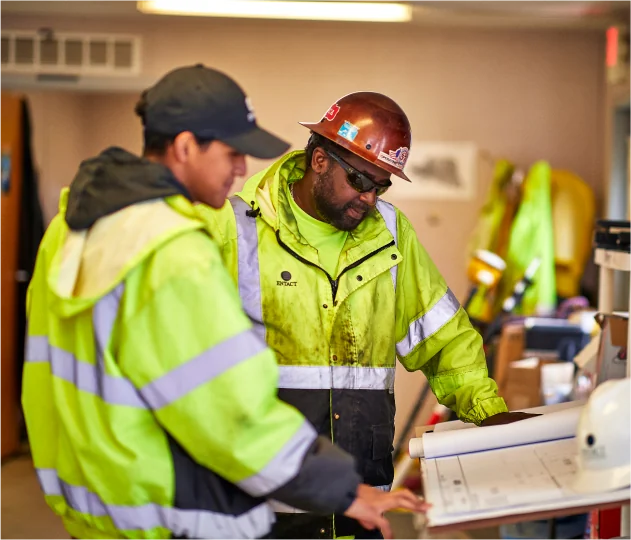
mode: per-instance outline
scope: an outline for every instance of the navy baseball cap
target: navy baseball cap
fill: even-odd
[[[142,114],[145,131],[174,136],[188,130],[201,139],[221,141],[243,154],[262,159],[269,159],[279,156],[289,149],[289,144],[257,125],[256,118],[247,96],[233,79],[216,70],[198,64],[176,69],[168,73],[153,86],[145,91],[142,98]]]

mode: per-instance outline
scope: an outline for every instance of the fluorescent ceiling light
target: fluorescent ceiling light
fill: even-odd
[[[388,22],[405,22],[411,20],[411,6],[399,3],[346,1],[348,2],[322,1],[247,0],[148,0],[137,2],[138,10],[144,13],[174,15],[261,18],[351,21]]]

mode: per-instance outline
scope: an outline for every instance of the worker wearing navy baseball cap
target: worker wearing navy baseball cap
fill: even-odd
[[[236,176],[245,175],[245,154],[268,159],[280,155],[289,145],[259,127],[243,90],[228,76],[201,65],[173,70],[144,93],[136,109],[144,124],[144,157],[113,147],[82,163],[70,187],[62,191],[58,215],[52,221],[41,244],[28,296],[28,335],[22,400],[35,470],[48,505],[60,516],[70,536],[77,538],[252,538],[267,536],[275,519],[269,499],[320,514],[341,513],[390,535],[383,512],[396,507],[419,511],[425,506],[407,490],[388,494],[361,483],[352,457],[318,434],[300,412],[277,397],[278,368],[276,359],[243,311],[236,286],[223,264],[205,204],[220,208]]]

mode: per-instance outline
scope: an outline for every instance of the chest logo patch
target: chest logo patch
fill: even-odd
[[[282,279],[277,281],[277,286],[292,287],[298,286],[297,285],[297,281],[291,281],[292,277],[291,273],[288,271],[282,271],[280,275]]]

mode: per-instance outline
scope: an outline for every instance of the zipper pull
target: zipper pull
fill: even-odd
[[[247,210],[246,212],[246,216],[256,218],[260,213],[260,208],[255,208],[255,201],[251,201],[251,210]]]

